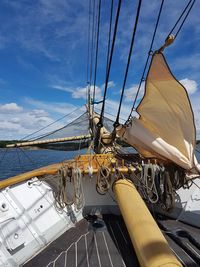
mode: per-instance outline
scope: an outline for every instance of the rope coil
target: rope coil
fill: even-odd
[[[111,185],[111,172],[109,168],[105,166],[101,166],[99,169],[97,176],[96,189],[98,193],[102,195],[106,194],[109,189],[110,189]]]

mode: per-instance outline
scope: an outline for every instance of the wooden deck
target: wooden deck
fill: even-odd
[[[122,218],[118,216],[104,216],[103,220],[101,220],[102,227],[99,227],[99,223],[95,224],[93,219],[85,220],[85,219],[78,223],[75,228],[69,230],[60,237],[34,258],[23,266],[28,267],[34,266],[41,267],[47,266],[50,267],[62,267],[66,266],[75,267],[112,267],[139,266],[138,262]]]
[[[45,249],[23,266],[28,267],[36,266],[39,267],[49,266],[47,267],[63,267],[67,266],[72,267],[132,267],[139,267],[139,264],[123,220],[121,216],[108,215],[104,215],[102,219],[96,221],[97,222],[95,227],[95,218],[91,217],[84,219],[73,228],[64,233],[63,235],[53,242]],[[178,221],[163,218],[158,220],[158,223],[172,250],[184,267],[196,267],[200,266],[200,229],[183,223]]]

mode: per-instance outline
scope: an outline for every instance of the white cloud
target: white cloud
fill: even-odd
[[[115,81],[109,81],[108,84],[107,88],[112,88],[116,86],[117,85],[113,82]],[[104,90],[105,87],[105,83],[101,85],[101,88]]]
[[[63,91],[72,93],[73,91],[74,90],[70,87],[65,86],[61,85],[57,85],[56,84],[49,86],[55,89]]]
[[[73,88],[61,85],[51,85],[52,88],[66,92],[71,93],[71,97],[77,99],[86,99],[86,95],[88,88],[87,86],[83,87],[79,87]],[[102,86],[101,87],[95,86],[95,98],[96,100],[100,100],[102,97],[102,92],[101,94],[102,88],[101,90]],[[91,97],[93,96],[94,86],[95,85],[91,85],[90,87]],[[113,87],[114,86],[114,82],[110,81],[112,82],[109,82],[109,87]]]
[[[15,103],[6,103],[8,104],[0,105],[0,112],[3,113],[18,113],[22,111],[23,109],[23,108],[19,106]]]
[[[18,105],[17,103],[7,103],[3,105],[0,105],[0,139],[20,139],[27,135],[32,133],[55,121],[58,117],[62,116],[59,114],[66,114],[70,112],[76,108],[76,107],[70,104],[58,103],[60,104],[55,103],[51,103],[39,101],[31,99],[27,100],[26,105],[28,102],[29,106],[28,109]],[[76,110],[71,116],[67,117],[61,121],[60,121],[37,134],[43,134],[46,132],[52,131],[62,127],[79,115],[81,111]],[[52,112],[52,114],[49,113]]]
[[[63,91],[71,94],[71,97],[75,99],[86,99],[87,95],[88,88],[87,86],[83,87],[77,87],[73,88],[68,86],[62,85],[65,82],[61,81],[61,84],[54,84],[50,85],[50,87],[55,89]],[[99,87],[100,86],[95,86],[95,99],[97,100],[101,100],[102,98],[102,93],[104,90],[105,84],[103,84]],[[116,86],[114,82],[115,81],[109,81],[108,84],[108,88],[111,88]],[[91,85],[90,87],[91,97],[93,97],[94,87],[94,85]]]
[[[86,87],[79,87],[75,89],[74,89],[72,93],[72,97],[75,98],[81,98],[86,99],[86,95],[88,88]],[[95,89],[95,98],[96,100],[100,100],[102,98],[101,89],[100,87],[96,86]],[[91,97],[93,97],[94,87],[95,86],[91,85],[90,90]]]
[[[190,93],[190,95],[196,92],[198,88],[197,82],[193,80],[191,80],[187,78],[180,80],[180,82],[186,89],[189,95]]]
[[[47,117],[48,115],[49,114],[45,111],[41,109],[33,109],[35,110],[31,110],[29,113],[30,116],[34,116],[36,118]]]
[[[73,111],[77,107],[72,104],[68,103],[56,102],[50,102],[40,101],[35,99],[29,98],[25,98],[25,103],[30,105],[33,108],[40,109],[38,110],[43,110],[51,114],[56,113],[60,114],[64,114],[64,115],[68,113]]]

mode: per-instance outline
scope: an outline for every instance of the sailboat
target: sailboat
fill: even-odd
[[[200,266],[200,244],[199,239],[200,215],[198,206],[200,185],[199,179],[200,167],[195,156],[195,145],[196,141],[194,117],[187,91],[173,75],[164,56],[164,49],[173,41],[174,37],[169,36],[164,45],[153,53],[146,80],[144,96],[136,109],[139,117],[130,116],[125,124],[115,123],[113,128],[113,121],[105,117],[103,113],[99,114],[94,111],[89,89],[86,112],[64,127],[33,140],[29,140],[8,145],[6,147],[43,146],[54,146],[67,144],[72,147],[90,147],[87,154],[77,156],[76,158],[37,169],[9,178],[0,182],[0,239],[1,243],[0,258],[0,266],[147,266],[151,267],[162,266]],[[126,144],[135,148],[137,153],[124,152],[123,147]]]

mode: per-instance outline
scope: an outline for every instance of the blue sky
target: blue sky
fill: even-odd
[[[0,7],[0,128],[0,139],[18,139],[52,122],[62,116],[80,107],[80,109],[53,127],[61,127],[84,110],[82,107],[85,102],[87,45],[88,5],[89,0],[38,0],[34,1],[28,0],[0,0]],[[200,78],[199,74],[200,64],[200,15],[200,4],[197,0],[195,5],[182,30],[174,43],[164,52],[173,73],[186,87],[189,93],[195,116],[197,130],[200,132]],[[149,47],[158,9],[160,5],[161,0],[143,0],[136,39],[134,47],[121,115],[126,119],[131,107],[144,65]],[[137,1],[131,0],[123,0],[122,4],[116,44],[110,78],[106,110],[116,116],[130,41]],[[164,4],[163,11],[155,42],[154,50],[160,47],[188,1],[184,0],[167,0]],[[99,65],[97,73],[97,97],[101,100],[105,79],[106,51],[107,47],[109,0],[102,0],[102,17],[100,34]],[[114,0],[115,8],[118,1]]]

